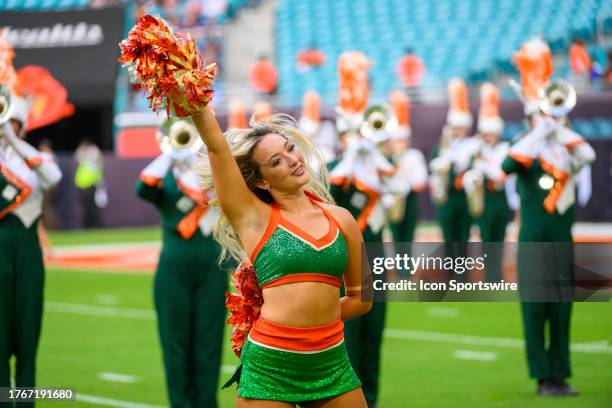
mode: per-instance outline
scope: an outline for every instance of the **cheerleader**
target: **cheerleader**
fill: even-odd
[[[214,229],[214,236],[221,246],[222,254],[252,264],[251,273],[255,283],[246,288],[251,296],[260,292],[264,302],[257,308],[256,319],[250,330],[234,346],[242,361],[230,382],[238,382],[237,407],[288,407],[300,403],[322,400],[342,407],[366,407],[359,381],[349,362],[343,339],[344,321],[367,312],[372,304],[361,300],[361,234],[357,224],[348,211],[330,204],[324,163],[321,155],[290,118],[277,115],[251,124],[251,128],[229,131],[224,137],[213,114],[206,106],[211,100],[210,86],[214,77],[214,67],[204,67],[198,55],[191,52],[194,48],[191,39],[174,35],[163,20],[148,15],[140,19],[122,44],[123,56],[121,60],[132,65],[136,76],[152,94],[153,108],[168,106],[176,115],[190,116],[207,148],[209,160],[201,163],[202,185],[215,191],[214,205],[218,204],[222,211]],[[169,54],[187,60],[187,64],[167,64]],[[344,280],[348,294],[341,298],[339,288]],[[311,163],[317,163],[319,176],[312,169]],[[147,56],[147,64],[140,64],[142,56]]]

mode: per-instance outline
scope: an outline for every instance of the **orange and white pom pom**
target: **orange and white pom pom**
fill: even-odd
[[[211,64],[206,66],[198,52],[195,42],[190,35],[175,34],[163,18],[146,15],[137,20],[136,24],[130,31],[127,38],[120,43],[122,55],[117,61],[124,63],[134,78],[147,91],[151,109],[156,111],[164,108],[169,116],[171,112],[180,117],[189,116],[202,110],[211,102],[213,94],[212,86],[216,72],[216,64]]]

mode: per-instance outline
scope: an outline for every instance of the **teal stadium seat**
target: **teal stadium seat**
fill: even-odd
[[[612,2],[604,0],[432,0],[425,2],[418,0],[285,0],[279,4],[276,14],[277,65],[280,71],[279,97],[298,107],[306,84],[317,86],[325,104],[336,104],[338,80],[336,70],[337,58],[343,52],[349,50],[362,50],[375,62],[370,72],[373,98],[386,98],[389,91],[400,85],[396,77],[395,67],[405,47],[411,46],[424,61],[427,69],[427,83],[443,86],[451,76],[461,76],[473,82],[489,79],[497,73],[516,74],[516,70],[510,61],[513,52],[517,51],[522,43],[537,35],[542,35],[554,51],[565,51],[576,34],[588,40],[594,37],[597,12],[604,7],[612,10]],[[303,73],[297,70],[295,59],[297,52],[314,42],[327,56],[327,67]],[[612,16],[605,26],[612,33]]]

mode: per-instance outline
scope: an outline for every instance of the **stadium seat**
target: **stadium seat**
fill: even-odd
[[[279,91],[285,100],[291,100],[290,94],[282,94],[290,88],[292,95],[297,88],[284,86],[284,82],[298,82],[303,80],[294,63],[297,52],[312,41],[326,54],[328,63],[333,64],[334,69],[319,71],[318,91],[326,95],[331,83],[337,87],[337,75],[334,62],[342,52],[355,49],[364,51],[374,63],[370,73],[373,95],[384,96],[396,83],[395,65],[406,46],[411,46],[424,61],[427,68],[427,76],[433,78],[435,83],[443,83],[453,76],[461,76],[473,82],[489,79],[497,73],[517,74],[510,58],[523,42],[541,34],[549,43],[553,51],[562,51],[568,47],[574,34],[589,40],[594,36],[597,11],[604,8],[612,10],[605,0],[432,0],[428,2],[413,0],[381,0],[374,3],[367,0],[286,0],[279,4],[276,13],[277,65],[287,67],[281,74]],[[329,93],[329,99],[324,96],[324,103],[335,103],[335,97]],[[299,106],[301,95],[295,95],[292,105]],[[612,32],[612,16],[605,23],[607,29]],[[561,66],[560,74],[566,74],[566,66]]]

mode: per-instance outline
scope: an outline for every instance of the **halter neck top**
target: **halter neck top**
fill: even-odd
[[[267,229],[253,253],[251,258],[257,278],[259,286],[263,288],[271,287],[294,282],[321,282],[340,287],[342,282],[342,276],[348,264],[348,253],[345,241],[338,223],[319,202],[319,198],[307,192],[308,199],[323,212],[329,223],[329,228],[327,234],[320,238],[316,239],[283,217],[279,207],[274,202]]]

